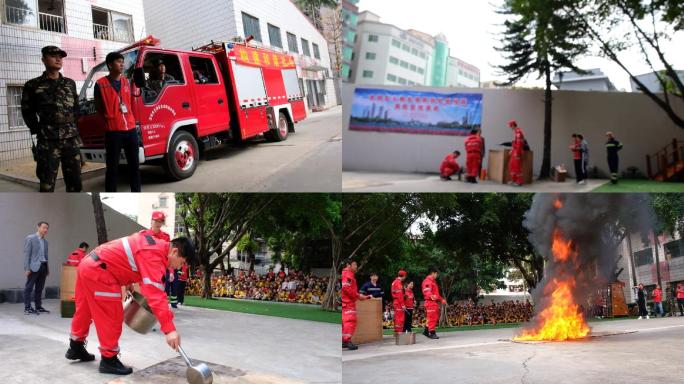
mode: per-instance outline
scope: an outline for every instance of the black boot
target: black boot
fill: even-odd
[[[349,350],[357,350],[358,348],[358,346],[357,346],[350,341],[348,341],[342,343],[342,348],[345,348]]]
[[[80,341],[70,340],[70,347],[66,353],[65,357],[70,360],[79,360],[83,362],[89,361],[93,361],[96,357],[92,354],[88,353],[85,347],[85,342]]]
[[[109,358],[102,356],[99,368],[99,373],[104,373],[120,375],[127,375],[132,373],[132,368],[124,366],[118,358],[118,356],[109,357]]]
[[[427,327],[425,327],[423,333],[423,335],[427,336],[425,337],[430,337],[430,333]]]
[[[431,339],[439,339],[439,337],[437,336],[435,331],[432,331],[428,337]]]

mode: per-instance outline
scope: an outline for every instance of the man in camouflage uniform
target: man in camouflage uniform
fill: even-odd
[[[61,161],[63,174],[67,192],[78,192],[82,191],[81,174],[80,138],[76,126],[76,115],[78,107],[78,99],[75,82],[71,79],[62,76],[60,72],[62,65],[62,59],[67,56],[66,52],[55,46],[47,46],[42,49],[42,60],[45,66],[45,71],[40,77],[32,79],[25,83],[22,96],[22,116],[32,135],[37,135],[37,145],[34,151],[34,157],[37,163],[36,174],[40,182],[40,192],[53,192],[60,163]]]

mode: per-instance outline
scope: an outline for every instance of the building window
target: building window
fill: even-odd
[[[388,74],[387,76],[387,80],[392,82],[396,82],[397,78],[396,76],[392,74]]]
[[[652,251],[652,248],[647,248],[640,251],[634,253],[634,257],[635,263],[637,267],[647,265],[653,264],[654,263]]]
[[[416,56],[418,56],[418,52],[417,49],[413,48],[411,51],[412,54]]]
[[[132,18],[131,16],[103,9],[92,7],[93,30],[94,38],[98,39],[129,43],[133,41],[133,31]]]
[[[309,44],[308,40],[301,38],[302,52],[303,55],[311,57],[310,51]]]
[[[314,43],[312,43],[314,56],[317,59],[321,59],[320,55],[320,51],[318,45]]]
[[[399,60],[397,58],[390,56],[389,61],[392,64],[399,64]]]
[[[412,81],[408,81],[408,85],[412,86],[415,85],[416,85],[416,83]]]
[[[164,196],[160,196],[159,199],[159,208],[167,208],[167,205],[168,197]]]
[[[366,59],[369,60],[375,60],[376,58],[376,54],[372,52],[366,52]]]
[[[8,112],[9,128],[14,129],[25,128],[25,123],[22,116],[21,111],[21,103],[22,93],[23,87],[19,86],[7,86],[7,104]]]
[[[410,47],[408,45],[404,44],[402,46],[402,50],[407,51],[405,52],[410,52]]]
[[[397,48],[401,48],[401,43],[399,41],[392,39],[392,46],[393,46]]]
[[[219,83],[215,68],[213,63],[211,59],[204,57],[190,57],[189,59],[194,80],[196,84],[217,84]]]
[[[60,33],[66,33],[64,14],[64,7],[63,0],[5,0],[5,21],[10,24],[38,27],[43,30]]]
[[[281,33],[280,29],[276,26],[269,24],[268,23],[268,28],[269,38],[271,46],[281,48],[283,48],[282,44]]]
[[[669,260],[673,258],[684,256],[684,255],[681,251],[681,245],[680,247],[681,240],[674,240],[664,244],[665,256],[665,260]]]
[[[253,36],[255,41],[262,42],[261,29],[260,31],[259,19],[243,12],[242,13],[242,17],[244,33],[246,39],[249,35]]]
[[[404,85],[408,84],[407,83],[407,80],[403,78],[399,77],[398,79],[398,83]]]
[[[424,69],[419,67],[418,66],[417,70],[419,74],[424,74]]]
[[[426,54],[424,52],[420,52],[419,54],[420,58],[424,59],[426,58]]]
[[[371,42],[377,42],[379,41],[379,37],[376,35],[369,35],[368,37],[368,41]]]
[[[365,70],[363,72],[363,78],[372,78],[373,76],[373,71],[369,71]]]
[[[415,65],[411,64],[410,66],[410,70],[414,72],[418,71],[417,70],[417,67]]]
[[[403,68],[409,68],[409,64],[406,62],[402,60],[400,63],[400,66]]]
[[[290,52],[292,52],[299,53],[296,36],[293,34],[288,32],[287,34],[288,48]]]

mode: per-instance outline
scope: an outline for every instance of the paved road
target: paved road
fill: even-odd
[[[305,120],[295,126],[296,132],[285,141],[278,143],[259,141],[249,142],[239,146],[231,145],[208,152],[199,165],[194,175],[190,179],[174,182],[168,180],[160,167],[142,165],[141,170],[143,185],[143,192],[339,192],[341,188],[341,116],[342,110],[340,106],[330,110],[312,114]],[[104,174],[84,181],[83,185],[86,192],[104,191]],[[0,191],[33,191],[37,189],[6,181],[0,179]],[[128,192],[128,182],[125,175],[121,175],[118,192]],[[61,192],[65,191],[63,183],[59,182],[56,191]]]
[[[343,383],[391,383],[396,384],[421,382],[433,384],[444,383],[530,384],[545,383],[565,384],[594,383],[608,384],[674,382],[682,382],[684,375],[684,366],[681,362],[682,340],[684,336],[684,317],[643,320],[621,320],[592,323],[594,333],[608,332],[620,334],[562,343],[521,344],[508,341],[515,333],[517,329],[504,329],[443,333],[438,340],[430,340],[417,334],[417,344],[400,347],[393,344],[389,337],[382,343],[360,346],[359,350],[343,352]]]

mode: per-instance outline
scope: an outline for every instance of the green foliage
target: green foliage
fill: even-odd
[[[684,231],[684,194],[680,193],[666,193],[662,194],[652,194],[651,201],[655,214],[658,220],[659,227],[659,231],[664,231],[671,234]]]

